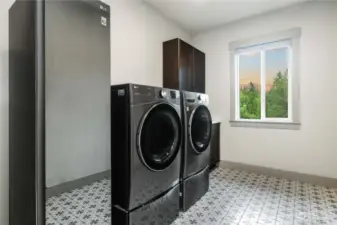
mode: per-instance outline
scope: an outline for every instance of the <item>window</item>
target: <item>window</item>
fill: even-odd
[[[266,121],[266,120],[281,121],[286,120],[291,122],[291,116],[289,113],[291,93],[289,86],[288,78],[291,74],[290,62],[292,51],[288,43],[276,43],[272,44],[262,45],[252,48],[238,50],[235,58],[236,70],[236,74],[235,74],[237,82],[236,87],[237,88],[236,97],[237,105],[236,103],[237,120],[252,119]]]
[[[240,41],[240,46],[236,46],[232,49],[232,75],[231,112],[231,122],[233,125],[256,126],[255,124],[266,124],[261,127],[284,128],[296,128],[299,124],[299,116],[298,109],[299,105],[298,64],[298,38],[291,37],[286,38],[281,35],[279,38],[270,39],[263,37],[260,42],[247,41],[247,45]]]

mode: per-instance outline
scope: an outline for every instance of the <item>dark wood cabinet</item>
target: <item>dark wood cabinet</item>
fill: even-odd
[[[214,168],[220,160],[220,127],[221,123],[217,122],[219,123],[213,123],[212,126],[212,136],[210,148],[211,152],[210,161],[210,168]]]
[[[194,52],[193,46],[190,45],[186,43],[180,45],[180,54],[179,61],[178,78],[179,86],[173,88],[176,89],[189,90],[193,90],[193,62],[193,50]],[[165,88],[165,83],[164,86]]]
[[[205,93],[205,54],[199,50],[194,48],[194,89],[197,91],[195,92]]]
[[[205,93],[205,54],[199,50],[195,48],[189,44],[179,39],[173,39],[163,43],[163,87],[202,93]]]

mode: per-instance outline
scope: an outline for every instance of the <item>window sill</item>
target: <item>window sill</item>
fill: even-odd
[[[301,125],[300,123],[288,122],[278,122],[260,121],[244,121],[236,120],[234,121],[230,121],[231,128],[232,127],[241,127],[258,128],[277,129],[300,130]]]

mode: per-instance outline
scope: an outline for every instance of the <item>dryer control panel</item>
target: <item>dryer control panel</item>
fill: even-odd
[[[196,93],[190,92],[184,92],[185,96],[185,102],[188,104],[199,104],[208,105],[209,102],[209,98],[207,94]]]

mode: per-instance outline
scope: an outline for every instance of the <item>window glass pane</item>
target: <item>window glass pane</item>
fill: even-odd
[[[288,118],[288,48],[281,48],[277,49],[266,51],[266,113],[266,118]]]
[[[240,55],[239,62],[239,77],[240,99],[240,119],[261,119],[261,102],[260,104],[261,98],[260,92],[261,84],[260,76],[261,68],[261,61],[260,52],[256,52],[247,54]]]

